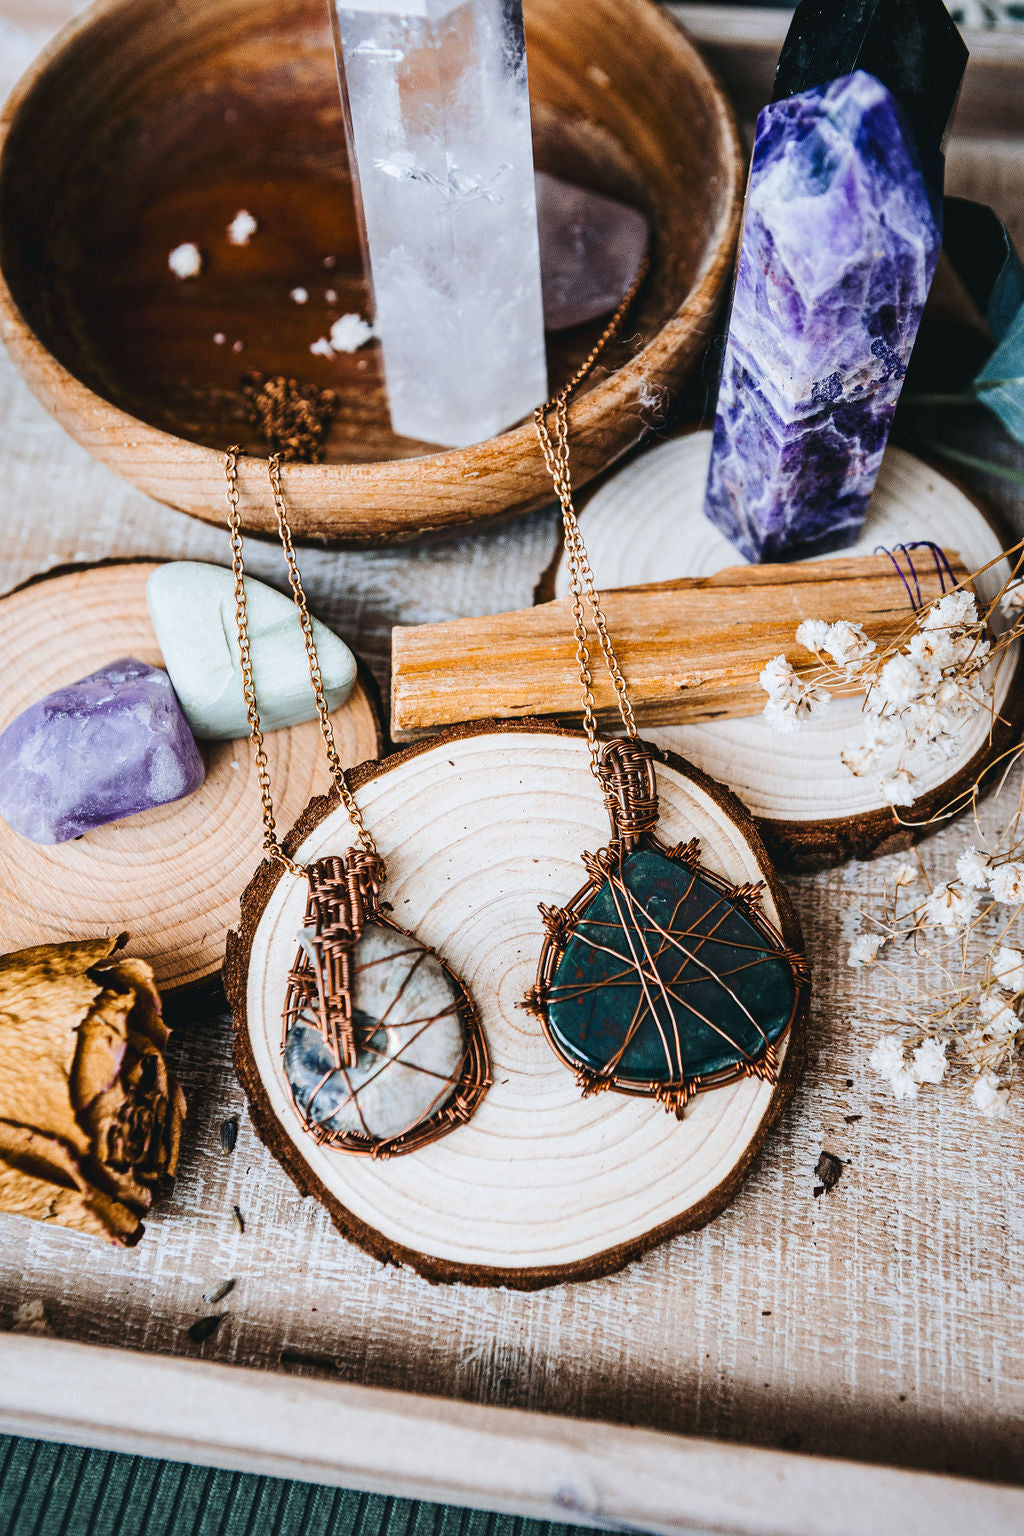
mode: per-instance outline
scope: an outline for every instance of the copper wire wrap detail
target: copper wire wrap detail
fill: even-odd
[[[460,978],[438,953],[392,920],[379,907],[380,859],[357,847],[345,856],[328,856],[307,867],[310,888],[302,939],[289,979],[282,1019],[281,1049],[283,1054],[291,1027],[300,1022],[316,1027],[334,1055],[335,1070],[344,1074],[351,1102],[358,1108],[359,1087],[353,1088],[345,1075],[357,1065],[360,1050],[373,1047],[357,1038],[354,1003],[357,974],[353,953],[368,926],[382,926],[412,940],[423,954],[432,956],[453,986],[455,1000],[450,1010],[459,1017],[465,1044],[458,1066],[449,1078],[438,1077],[437,1107],[401,1134],[386,1138],[331,1128],[319,1122],[297,1100],[286,1072],[284,1078],[291,1103],[304,1128],[319,1144],[341,1151],[380,1159],[417,1150],[470,1119],[492,1081],[487,1044],[471,998]],[[428,1019],[421,1024],[424,1029],[436,1021]]]
[[[777,1082],[780,1046],[800,1011],[811,981],[806,956],[790,948],[763,912],[764,881],[733,884],[700,864],[700,844],[697,838],[667,848],[654,834],[659,812],[655,770],[656,749],[639,738],[611,740],[601,748],[598,769],[611,822],[612,839],[606,848],[581,856],[588,880],[563,908],[548,906],[541,908],[545,935],[535,984],[521,1006],[540,1022],[549,1045],[562,1062],[572,1070],[584,1098],[610,1089],[631,1095],[652,1098],[680,1120],[693,1096],[748,1078]],[[606,881],[619,879],[623,859],[638,848],[649,849],[688,869],[727,900],[736,903],[775,957],[789,966],[795,986],[788,1024],[774,1043],[766,1040],[760,1050],[716,1072],[665,1082],[640,1082],[618,1076],[614,1059],[599,1072],[585,1066],[568,1054],[550,1027],[548,1013],[556,973],[569,942],[594,897]],[[735,997],[727,983],[719,976],[719,984]]]
[[[614,839],[624,852],[630,850],[647,833],[653,830],[658,821],[659,804],[654,761],[649,745],[638,739],[612,739],[603,746],[600,755],[598,774],[612,826]]]
[[[307,868],[308,892],[303,932],[305,942],[289,975],[282,1020],[283,1028],[282,1043],[300,1015],[315,1022],[315,1026],[330,1049],[336,1068],[354,1068],[359,1054],[353,1026],[353,992],[352,953],[367,924],[377,920],[382,869],[380,858],[356,848],[345,858],[337,856],[323,858]]]
[[[336,746],[310,614],[294,548],[281,472],[282,453],[274,453],[266,463],[278,530],[301,629],[315,707],[335,793],[348,816],[359,841],[346,855],[329,856],[304,867],[284,851],[277,832],[270,775],[255,688],[248,625],[238,471],[241,447],[229,448],[224,462],[235,595],[235,615],[243,690],[262,805],[265,854],[296,878],[308,881],[306,908],[297,957],[288,977],[282,1017],[282,1055],[291,1029],[299,1022],[315,1029],[327,1046],[334,1067],[319,1082],[305,1110],[299,1105],[287,1073],[283,1074],[288,1095],[303,1128],[319,1143],[342,1151],[382,1158],[419,1149],[470,1118],[491,1081],[489,1055],[480,1019],[462,980],[441,956],[382,913],[379,897],[387,871],[350,788]],[[452,984],[455,1000],[444,1014],[456,1013],[465,1045],[455,1074],[447,1079],[436,1073],[439,1085],[433,1107],[405,1132],[386,1138],[328,1129],[309,1112],[313,1101],[336,1071],[342,1073],[361,1124],[367,1126],[358,1104],[359,1087],[353,1088],[347,1076],[359,1063],[360,1052],[377,1053],[371,1040],[357,1038],[354,1002],[358,970],[354,962],[354,949],[371,923],[387,927],[411,940],[422,954],[432,956]],[[409,1041],[391,1059],[399,1060]],[[436,1021],[422,1020],[424,1030]]]

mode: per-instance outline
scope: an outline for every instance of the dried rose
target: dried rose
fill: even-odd
[[[169,1074],[163,1055],[170,1032],[161,1017],[160,1002],[150,967],[140,960],[114,956],[123,940],[109,938],[43,946],[0,957],[0,1210],[62,1225],[130,1247],[142,1236],[141,1218],[176,1170],[185,1103],[181,1088]]]

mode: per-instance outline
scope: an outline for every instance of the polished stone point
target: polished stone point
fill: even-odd
[[[379,923],[366,928],[354,951],[353,1015],[359,1046],[356,1067],[336,1070],[329,1046],[316,1028],[301,1020],[291,1026],[285,1043],[284,1068],[297,1106],[310,1121],[326,1130],[383,1142],[415,1129],[447,1103],[456,1087],[467,1048],[455,984],[432,951],[415,939]]]
[[[173,802],[196,791],[204,780],[205,767],[165,671],[126,657],[48,695],[19,714],[0,736],[0,814],[14,832],[38,844],[59,844],[111,822]]]
[[[734,296],[716,416],[705,513],[750,561],[796,559],[848,546],[861,532],[941,246],[941,204],[922,168],[906,116],[890,92],[871,75],[860,72],[768,105],[758,119]]]
[[[791,1022],[797,992],[792,967],[769,943],[741,906],[688,866],[649,848],[631,853],[591,899],[569,939],[549,987],[548,1024],[557,1043],[569,1058],[598,1076],[611,1074],[636,1085],[679,1085],[761,1059]]]
[[[649,222],[640,210],[608,196],[540,172],[535,176],[540,244],[545,328],[553,333],[592,321],[615,310],[634,282],[649,244]]]
[[[202,740],[227,740],[248,737],[250,728],[242,686],[236,623],[234,577],[229,569],[199,562],[185,561],[163,565],[153,572],[147,583],[147,604],[165,665],[194,734]],[[273,731],[314,719],[317,713],[298,611],[292,599],[248,576],[245,585],[254,683],[263,731]],[[355,657],[340,638],[314,618],[313,628],[328,710],[336,710],[349,698],[357,674]]]

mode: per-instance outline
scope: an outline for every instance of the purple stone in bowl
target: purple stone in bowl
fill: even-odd
[[[615,310],[633,284],[649,244],[649,224],[644,214],[631,205],[539,171],[535,176],[537,203],[545,328],[552,333],[585,324]]]
[[[41,699],[18,715],[0,735],[0,814],[14,832],[40,845],[68,841],[107,823],[171,802],[194,792],[204,782],[205,766],[165,672],[132,658],[123,658]]]

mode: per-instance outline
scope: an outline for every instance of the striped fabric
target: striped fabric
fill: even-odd
[[[575,1536],[576,1527],[257,1476],[0,1435],[0,1536]]]

